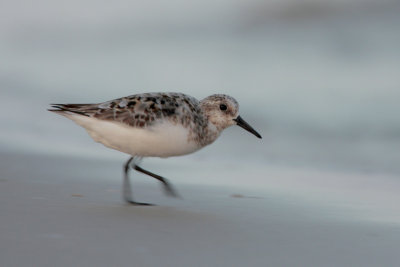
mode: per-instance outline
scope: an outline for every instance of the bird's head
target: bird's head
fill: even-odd
[[[245,121],[240,117],[239,112],[239,105],[237,101],[232,97],[227,95],[221,94],[216,94],[207,97],[200,102],[201,107],[210,122],[220,131],[224,129],[233,125],[237,125],[243,128],[253,134],[258,138],[262,138],[260,134],[256,131]]]

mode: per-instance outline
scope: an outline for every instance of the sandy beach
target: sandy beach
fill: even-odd
[[[53,157],[36,155],[2,154],[0,164],[0,266],[397,266],[400,259],[398,252],[400,241],[399,197],[395,192],[400,189],[400,181],[386,177],[347,175],[301,171],[289,172],[260,168],[246,177],[244,169],[225,172],[215,164],[210,164],[206,171],[178,173],[172,169],[158,170],[180,177],[191,175],[190,183],[178,178],[172,180],[183,199],[169,198],[163,195],[158,184],[147,177],[134,174],[133,182],[135,198],[157,204],[153,207],[135,207],[124,204],[121,199],[121,164],[117,161],[94,161],[57,156]],[[251,183],[246,186],[241,182],[234,182],[228,186],[223,186],[224,178],[217,183],[201,183],[201,175],[219,175],[232,179],[233,171],[237,177],[243,176]],[[257,186],[257,175],[264,173],[262,186]],[[182,162],[187,166],[199,164],[189,159]],[[336,175],[335,183],[331,178]]]

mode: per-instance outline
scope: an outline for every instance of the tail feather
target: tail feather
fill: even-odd
[[[70,112],[75,113],[81,115],[88,116],[89,118],[89,115],[83,111],[77,110],[83,106],[82,104],[50,104],[52,108],[53,109],[48,109],[48,111],[55,112],[60,112],[58,113],[66,112]]]

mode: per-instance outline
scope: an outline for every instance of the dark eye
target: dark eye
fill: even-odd
[[[223,111],[227,110],[227,106],[225,104],[221,104],[220,106],[220,110],[224,110]]]

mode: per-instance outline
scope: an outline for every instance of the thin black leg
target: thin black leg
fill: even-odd
[[[125,201],[126,202],[133,205],[151,205],[153,204],[137,202],[133,200],[130,182],[129,178],[129,174],[130,166],[132,162],[134,159],[134,157],[130,157],[128,161],[124,164],[123,170],[124,170],[123,189],[123,197]]]
[[[135,164],[134,163],[133,168],[136,170],[140,172],[150,176],[162,182],[164,186],[165,193],[170,196],[179,197],[179,196],[176,191],[173,187],[168,181],[167,179],[162,177],[158,175],[148,171]]]

